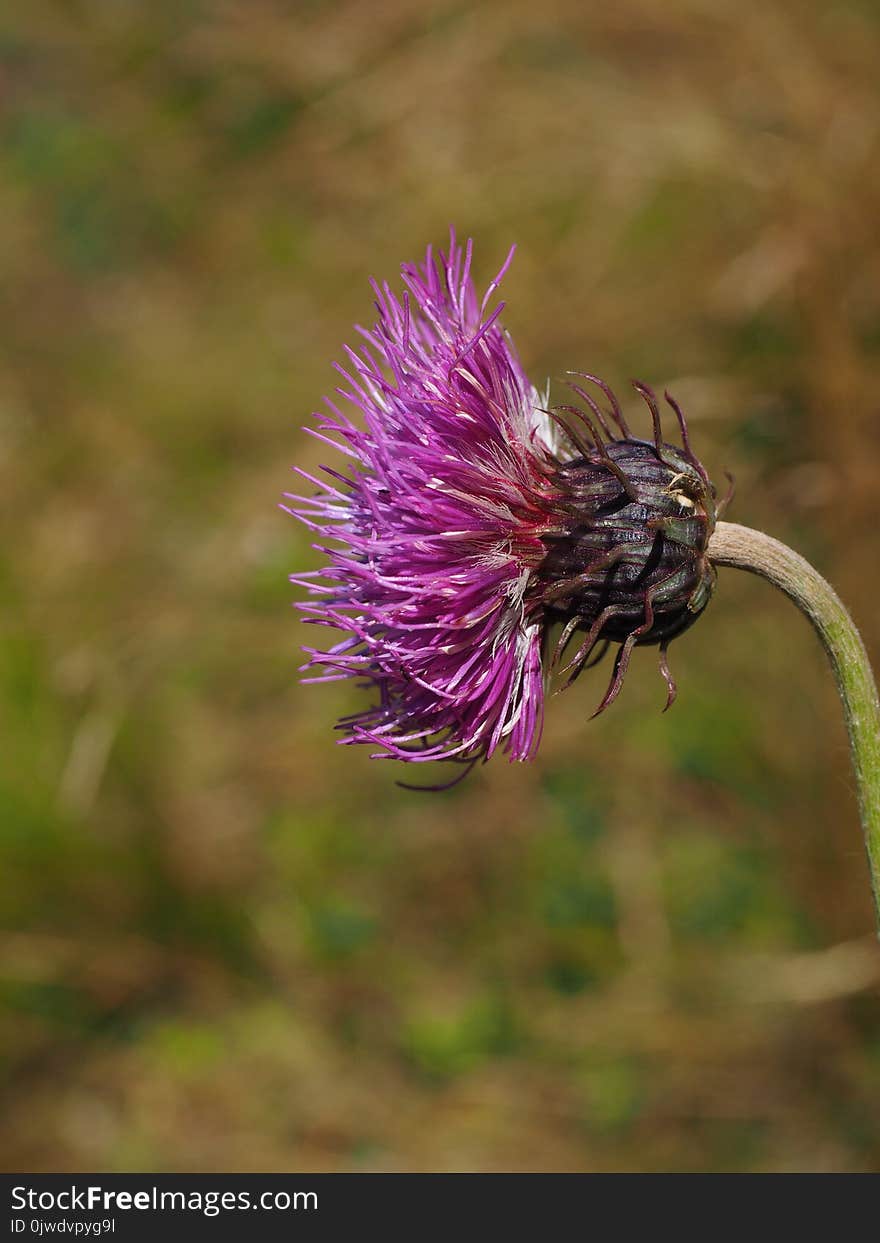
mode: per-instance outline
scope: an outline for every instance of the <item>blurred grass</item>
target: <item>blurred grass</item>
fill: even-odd
[[[832,577],[880,653],[877,508],[880,323],[878,12],[873,4],[630,0],[616,6],[508,3],[116,3],[82,0],[0,13],[0,422],[3,622],[0,637],[0,966],[4,1169],[880,1169],[880,972],[843,732],[831,682],[808,628],[763,586],[726,573],[706,619],[671,652],[681,697],[665,718],[653,653],[641,653],[615,710],[588,724],[600,687],[586,680],[550,705],[542,755],[530,768],[495,763],[450,794],[422,797],[395,788],[393,768],[333,746],[332,721],[354,703],[346,688],[298,688],[289,570],[316,562],[305,535],[274,509],[292,462],[317,463],[317,450],[297,429],[333,382],[329,362],[369,307],[368,275],[390,276],[454,224],[476,238],[478,277],[489,279],[513,239],[521,248],[506,283],[506,320],[535,379],[589,366],[620,387],[631,374],[671,387],[684,404],[703,460],[739,477],[734,516],[790,540]]]

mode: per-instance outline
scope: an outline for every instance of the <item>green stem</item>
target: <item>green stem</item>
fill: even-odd
[[[830,659],[844,708],[877,918],[880,926],[880,709],[878,694],[867,653],[853,621],[835,591],[806,560],[785,545],[763,533],[737,524],[719,521],[710,540],[707,553],[714,564],[732,566],[755,573],[782,590],[805,613],[814,626]]]

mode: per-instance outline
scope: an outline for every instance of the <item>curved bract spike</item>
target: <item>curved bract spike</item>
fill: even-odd
[[[724,474],[728,482],[728,487],[724,496],[718,504],[716,508],[716,514],[719,519],[724,515],[735,496],[736,488],[735,476],[725,469]]]
[[[595,620],[583,642],[572,660],[561,670],[561,674],[571,673],[562,689],[567,689],[576,679],[586,666],[587,661],[600,637],[603,627],[615,617],[620,615],[623,611],[618,605],[609,605]]]
[[[661,418],[656,395],[652,389],[647,384],[633,379],[631,383],[636,392],[640,395],[648,406],[652,417],[654,445],[659,459],[663,462],[663,442]]]
[[[578,407],[568,404],[559,404],[553,407],[553,411],[559,411],[573,415],[581,420],[587,428],[594,442],[596,448],[600,453],[604,453],[604,444],[595,426],[586,414]]]
[[[632,652],[641,639],[653,629],[655,620],[654,603],[662,588],[675,580],[680,572],[677,568],[645,589],[643,599],[644,610],[643,621],[628,634],[617,655],[611,679],[602,702],[591,716],[599,716],[619,695],[629,664]],[[665,650],[669,642],[665,639],[661,645],[661,671],[665,663]],[[668,689],[671,682],[673,700],[675,692],[675,686],[666,666]],[[673,702],[668,695],[666,708]]]
[[[591,447],[584,442],[575,428],[562,417],[559,411],[566,407],[557,407],[546,412],[562,432],[574,449],[584,458],[589,458],[592,452]]]
[[[558,666],[563,657],[568,644],[574,632],[580,624],[580,618],[576,615],[567,621],[556,644],[550,660],[549,668],[552,673]]]
[[[580,419],[589,430],[593,438],[603,466],[616,477],[626,495],[633,501],[637,500],[637,492],[632,482],[614,459],[609,454],[608,449],[588,415],[578,407],[568,404],[561,404],[554,407],[554,411],[562,411],[574,415]],[[566,424],[565,426],[566,433],[580,449],[580,442],[573,439]],[[591,403],[593,410],[598,409]],[[555,417],[552,411],[550,417]],[[588,458],[590,453],[584,453]]]
[[[669,668],[668,659],[668,642],[665,642],[660,645],[659,652],[659,669],[666,682],[667,688],[667,697],[665,705],[662,711],[665,713],[673,704],[677,696],[677,686]]]
[[[609,683],[604,696],[601,702],[591,715],[590,719],[594,719],[603,713],[617,697],[621,691],[633,649],[637,642],[636,633],[632,632],[618,650]]]
[[[678,402],[672,396],[668,390],[664,390],[664,398],[676,414],[681,433],[682,442],[687,458],[698,471],[705,483],[709,484],[708,476],[702,464],[693,451],[691,446],[686,418]]]
[[[478,756],[468,760],[449,760],[449,764],[462,765],[462,771],[452,779],[444,783],[419,785],[398,780],[394,784],[400,788],[417,793],[431,793],[448,791],[463,782],[480,758]]]
[[[605,381],[593,374],[579,370],[573,370],[568,373],[577,375],[595,385],[601,390],[608,400],[612,409],[612,416],[626,438],[630,438],[630,432],[618,400],[612,389]]]
[[[595,400],[582,386],[569,381],[567,386],[588,405],[598,421],[608,440],[616,439],[609,425],[604,412]]]

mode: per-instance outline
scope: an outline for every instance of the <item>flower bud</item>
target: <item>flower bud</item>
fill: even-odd
[[[715,491],[702,466],[691,451],[685,421],[676,403],[666,395],[683,431],[682,449],[663,441],[657,400],[647,385],[635,384],[651,410],[655,434],[653,442],[632,437],[611,390],[593,377],[587,377],[602,388],[612,403],[610,415],[620,436],[615,437],[607,419],[588,393],[574,385],[597,419],[572,406],[558,408],[570,417],[561,426],[577,455],[560,463],[554,479],[558,490],[554,508],[563,520],[559,528],[542,536],[548,552],[539,568],[547,625],[564,624],[554,660],[556,664],[576,631],[586,632],[565,669],[569,684],[613,642],[621,644],[612,681],[598,711],[602,711],[618,693],[634,645],[661,645],[661,665],[669,689],[667,708],[676,692],[664,658],[667,644],[691,625],[711,597],[716,574],[705,552],[716,521]]]

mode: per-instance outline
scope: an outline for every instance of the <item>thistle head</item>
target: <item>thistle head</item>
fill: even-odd
[[[323,466],[323,479],[298,470],[315,490],[309,495],[287,494],[289,511],[318,535],[314,546],[328,559],[323,569],[291,578],[307,590],[306,621],[343,632],[332,646],[307,648],[306,681],[354,678],[373,692],[372,703],[340,723],[344,741],[371,744],[375,755],[412,761],[449,760],[469,766],[500,748],[516,761],[532,757],[540,737],[546,684],[578,637],[562,673],[567,685],[617,644],[615,663],[599,712],[617,696],[635,645],[658,644],[669,704],[676,693],[666,660],[666,645],[697,618],[711,595],[715,575],[705,553],[716,518],[715,490],[691,449],[684,417],[672,397],[665,397],[680,427],[680,447],[664,441],[658,400],[646,385],[635,384],[652,415],[653,439],[634,437],[609,386],[584,372],[570,385],[579,403],[547,409],[497,321],[504,304],[488,307],[514,253],[479,299],[471,275],[472,244],[461,249],[452,234],[448,251],[403,268],[404,296],[374,282],[377,321],[337,369],[343,382],[309,432],[341,454],[347,470]]]

